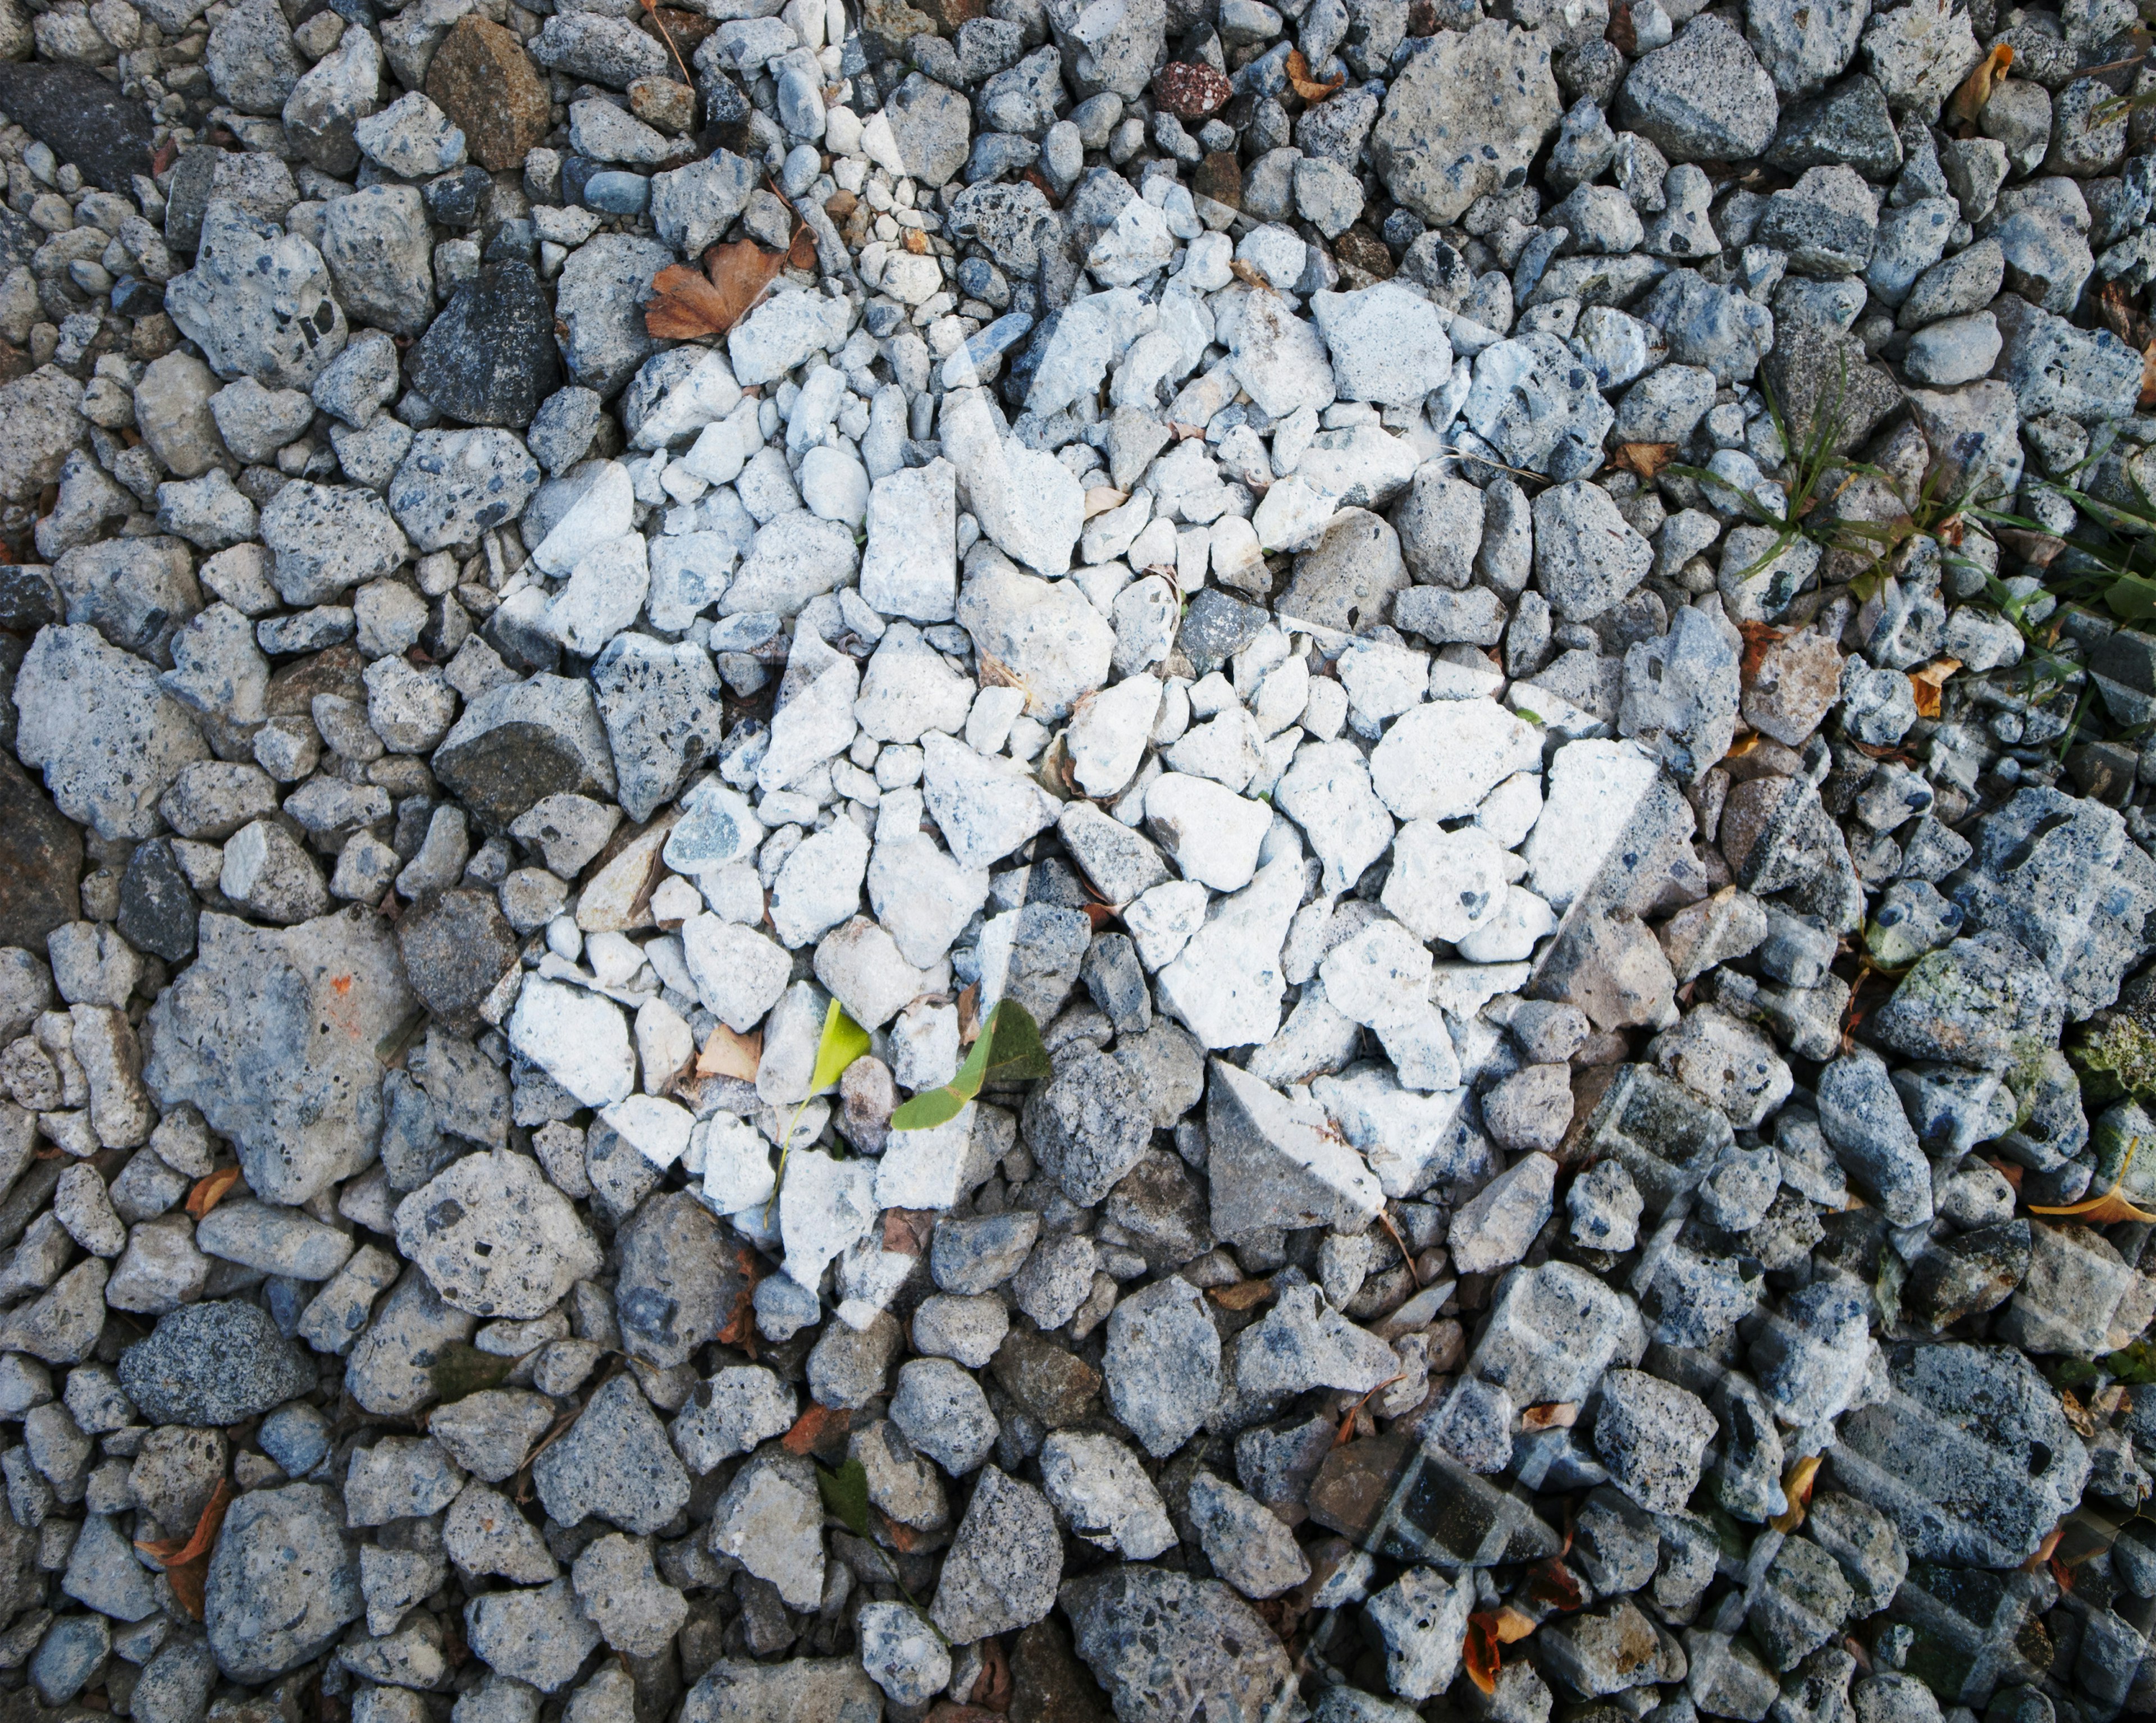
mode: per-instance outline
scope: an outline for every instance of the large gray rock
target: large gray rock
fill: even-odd
[[[59,810],[109,840],[146,839],[158,830],[157,804],[182,769],[210,752],[184,706],[161,688],[151,664],[107,643],[95,628],[85,625],[44,628],[21,662],[13,692],[18,717],[15,750],[24,764],[40,770]]]
[[[249,1683],[266,1681],[319,1655],[365,1608],[353,1553],[344,1540],[331,1492],[314,1485],[292,1485],[282,1489],[249,1491],[236,1500],[227,1515],[209,1566],[205,1592],[205,1627],[220,1669],[232,1679]]]
[[[1774,136],[1779,109],[1774,84],[1738,29],[1717,13],[1697,16],[1672,43],[1641,58],[1625,77],[1616,110],[1617,122],[1650,141],[1672,162],[1735,161],[1760,154]]]
[[[1506,187],[1511,177],[1524,171],[1561,116],[1560,93],[1550,68],[1553,44],[1539,31],[1486,18],[1467,32],[1441,31],[1411,58],[1394,79],[1370,140],[1373,157],[1393,197],[1434,226],[1455,222],[1476,198]]]
[[[201,917],[197,961],[158,999],[146,1022],[152,1049],[143,1078],[164,1108],[192,1101],[213,1130],[234,1141],[250,1189],[264,1201],[297,1205],[363,1169],[375,1156],[382,1122],[379,1046],[405,1022],[415,1006],[388,924],[355,906],[280,931],[264,930],[216,912]]]
[[[310,242],[249,215],[235,203],[214,199],[205,212],[194,269],[171,281],[166,291],[165,309],[184,334],[198,344],[218,374],[229,379],[248,375],[267,388],[308,387],[344,347],[349,331],[321,254]]]
[[[1261,1720],[1289,1719],[1301,1714],[1286,1649],[1264,1621],[1224,1583],[1152,1567],[1120,1565],[1071,1580],[1059,1598],[1072,1624],[1076,1650],[1114,1699],[1118,1715],[1134,1718],[1219,1716]]]
[[[224,1426],[255,1416],[313,1387],[314,1372],[304,1356],[258,1306],[235,1301],[192,1305],[161,1318],[151,1336],[121,1354],[119,1378],[136,1408],[159,1424]]]

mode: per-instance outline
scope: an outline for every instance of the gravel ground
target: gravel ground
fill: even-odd
[[[2151,573],[2156,74],[2131,0],[65,0],[0,8],[0,1723],[115,1713],[147,1723],[2096,1723],[2156,1710],[2153,1383],[2156,1137],[2156,748]]]

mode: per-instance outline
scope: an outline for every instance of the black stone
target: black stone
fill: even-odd
[[[1200,679],[1220,668],[1260,633],[1270,621],[1266,610],[1235,600],[1217,588],[1207,587],[1193,597],[1181,623],[1178,643]]]
[[[1911,1265],[1900,1296],[1902,1313],[1923,1322],[1934,1334],[1965,1317],[1996,1308],[2014,1293],[2029,1270],[2032,1244],[2030,1222],[2025,1217],[1953,1235],[1928,1245]]]
[[[203,219],[213,182],[220,151],[205,145],[184,151],[172,169],[167,188],[163,233],[168,248],[190,255],[198,245]]]
[[[128,193],[133,175],[150,175],[153,138],[144,102],[124,97],[118,85],[84,68],[59,64],[21,63],[0,64],[0,108],[53,150],[60,161],[74,162],[87,179],[105,190]]]
[[[469,1026],[476,1021],[477,1009],[517,958],[517,941],[490,892],[457,887],[415,907],[398,921],[398,934],[409,984],[434,1016],[454,1026]]]
[[[316,1387],[316,1372],[300,1350],[278,1331],[271,1318],[258,1306],[235,1301],[216,1301],[187,1306],[161,1318],[150,1337],[122,1352],[117,1369],[122,1385],[136,1407],[156,1424],[228,1425],[259,1414]]]
[[[163,310],[164,290],[162,286],[131,274],[123,277],[115,285],[110,298],[111,307],[117,315],[130,317],[139,317],[151,315]]]
[[[117,926],[130,945],[176,963],[191,956],[196,948],[199,905],[167,838],[156,838],[136,848],[122,877]]]
[[[469,166],[429,182],[422,192],[429,218],[446,226],[470,227],[477,220],[481,200],[491,185],[490,177],[478,166]]]
[[[57,625],[64,620],[64,608],[51,580],[49,569],[38,566],[0,565],[0,630],[31,636],[45,626]]]
[[[81,833],[12,757],[0,753],[0,946],[22,946],[42,953],[47,936],[56,928],[80,917]]]
[[[536,274],[527,263],[508,261],[488,265],[458,290],[409,354],[408,380],[445,415],[467,423],[521,428],[528,424],[542,401],[560,385],[560,369],[551,310]]]
[[[1871,179],[1891,178],[1902,163],[1897,128],[1880,85],[1861,73],[1811,100],[1789,105],[1782,110],[1776,134],[1763,158],[1768,164],[1795,175],[1816,166],[1849,165]]]

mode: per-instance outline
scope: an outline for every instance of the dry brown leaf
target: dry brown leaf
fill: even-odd
[[[1948,656],[1943,656],[1908,674],[1916,707],[1921,718],[1937,719],[1940,715],[1943,687],[1947,679],[1963,665],[1961,661]]]
[[[747,1245],[740,1245],[735,1250],[736,1267],[742,1279],[732,1309],[713,1337],[721,1345],[742,1348],[752,1358],[757,1356],[757,1337],[753,1315],[753,1296],[755,1287],[763,1275],[762,1259]]]
[[[1178,442],[1204,437],[1205,427],[1184,422],[1170,420],[1169,429]]]
[[[1950,101],[1948,111],[1953,118],[1967,125],[1975,125],[1998,84],[2014,63],[2015,51],[2009,44],[1997,43],[1964,80]]]
[[[1475,1612],[1469,1618],[1463,1650],[1463,1662],[1466,1672],[1476,1687],[1486,1695],[1493,1695],[1502,1661],[1496,1615],[1491,1612]]]
[[[782,1446],[789,1454],[803,1455],[820,1446],[834,1423],[841,1429],[850,1428],[850,1413],[813,1402],[781,1438]]]
[[[1789,1505],[1784,1513],[1769,1520],[1774,1529],[1785,1534],[1793,1533],[1802,1525],[1821,1463],[1821,1455],[1811,1455],[1798,1460],[1786,1471],[1781,1482]]]
[[[1649,482],[1653,482],[1676,454],[1677,445],[1673,443],[1630,442],[1620,444],[1612,464]]]
[[[970,1047],[980,1033],[979,984],[976,982],[960,992],[957,1000],[962,1045]]]
[[[1774,644],[1786,638],[1786,632],[1759,621],[1748,620],[1738,624],[1744,643],[1740,667],[1741,680],[1748,686],[1756,678],[1767,653]]]
[[[2084,1438],[2092,1438],[2097,1432],[2096,1422],[2087,1409],[2069,1388],[2058,1391],[2061,1411],[2069,1424]]]
[[[1575,1425],[1580,1408],[1577,1403],[1558,1402],[1530,1405],[1522,1413],[1522,1426],[1524,1432],[1533,1433],[1552,1428],[1569,1428]]]
[[[2144,365],[2142,385],[2137,404],[2144,408],[2156,407],[2156,339],[2152,339],[2143,351]]]
[[[882,1249],[894,1254],[918,1257],[927,1254],[937,1217],[929,1211],[893,1208],[885,1212],[882,1225]]]
[[[1539,1624],[1537,1620],[1513,1606],[1507,1604],[1500,1607],[1494,1615],[1496,1635],[1502,1644],[1513,1644],[1531,1635]]]
[[[1552,1558],[1535,1564],[1528,1572],[1527,1593],[1532,1601],[1560,1611],[1570,1612],[1581,1608],[1587,1600],[1578,1581],[1560,1559]]]
[[[1087,490],[1084,495],[1084,517],[1089,520],[1096,516],[1122,506],[1129,500],[1127,492],[1108,485],[1096,485]]]
[[[785,266],[798,271],[814,272],[819,255],[813,232],[804,222],[796,228],[791,238],[784,259]]]
[[[1240,1281],[1229,1285],[1209,1289],[1209,1295],[1224,1309],[1233,1311],[1245,1310],[1253,1307],[1273,1294],[1275,1289],[1270,1279],[1260,1278]]]
[[[136,1541],[136,1547],[160,1564],[176,1596],[194,1619],[203,1619],[206,1578],[210,1558],[233,1495],[229,1481],[221,1477],[192,1535],[185,1540]]]
[[[983,1667],[968,1695],[969,1703],[995,1713],[1008,1712],[1014,1695],[1014,1679],[1005,1655],[998,1640],[989,1637],[978,1644]]]
[[[2138,1137],[2128,1147],[2117,1180],[2108,1191],[2097,1197],[2068,1205],[2029,1205],[2030,1213],[2076,1218],[2099,1227],[2128,1221],[2156,1224],[2156,1215],[2142,1211],[2120,1194],[2139,1145]]]
[[[2034,1573],[2051,1561],[2064,1535],[2064,1528],[2063,1525],[2055,1527],[2046,1534],[2032,1556],[2020,1566],[2024,1573]]]
[[[654,296],[645,307],[646,332],[658,339],[688,339],[725,334],[757,303],[786,264],[788,254],[767,250],[748,238],[713,247],[706,255],[703,271],[676,264],[660,272],[652,283]]]
[[[198,1222],[208,1215],[239,1182],[241,1169],[236,1164],[217,1169],[195,1183],[184,1203],[185,1213]]]
[[[1345,74],[1327,81],[1321,82],[1312,78],[1306,59],[1300,49],[1291,49],[1286,58],[1286,67],[1291,85],[1297,96],[1307,104],[1314,105],[1323,102],[1345,85]]]
[[[1231,274],[1253,289],[1270,293],[1276,291],[1269,278],[1257,265],[1240,258],[1230,262]],[[1204,434],[1201,428],[1199,434]]]
[[[761,1062],[761,1030],[742,1036],[721,1023],[716,1026],[696,1062],[695,1071],[699,1077],[724,1076],[753,1082]]]

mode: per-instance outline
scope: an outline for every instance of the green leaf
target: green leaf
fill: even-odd
[[[1005,1000],[992,1008],[982,1038],[993,1044],[988,1063],[988,1074],[992,1079],[1004,1083],[1048,1079],[1053,1076],[1053,1068],[1034,1020],[1021,1005]]]
[[[1534,725],[1546,727],[1548,722],[1538,712],[1522,707],[1515,707],[1515,715],[1524,720]]]
[[[430,1382],[436,1397],[445,1404],[497,1386],[509,1375],[516,1361],[511,1357],[485,1352],[465,1341],[453,1341],[439,1349],[429,1370]]]
[[[1008,1000],[995,1003],[963,1064],[949,1085],[920,1094],[896,1110],[891,1120],[892,1128],[901,1131],[927,1130],[950,1121],[992,1079],[1003,1083],[1043,1079],[1053,1076],[1053,1068],[1034,1019],[1022,1006]]]
[[[834,1472],[818,1466],[817,1481],[819,1495],[825,1509],[837,1516],[857,1537],[870,1537],[868,1482],[863,1463],[850,1457]]]
[[[957,1093],[955,1083],[918,1094],[896,1108],[891,1119],[891,1128],[901,1131],[918,1131],[935,1128],[953,1119],[972,1097]]]
[[[819,1039],[809,1093],[817,1094],[836,1085],[849,1065],[870,1050],[870,1035],[847,1014],[835,998],[829,1002]]]

